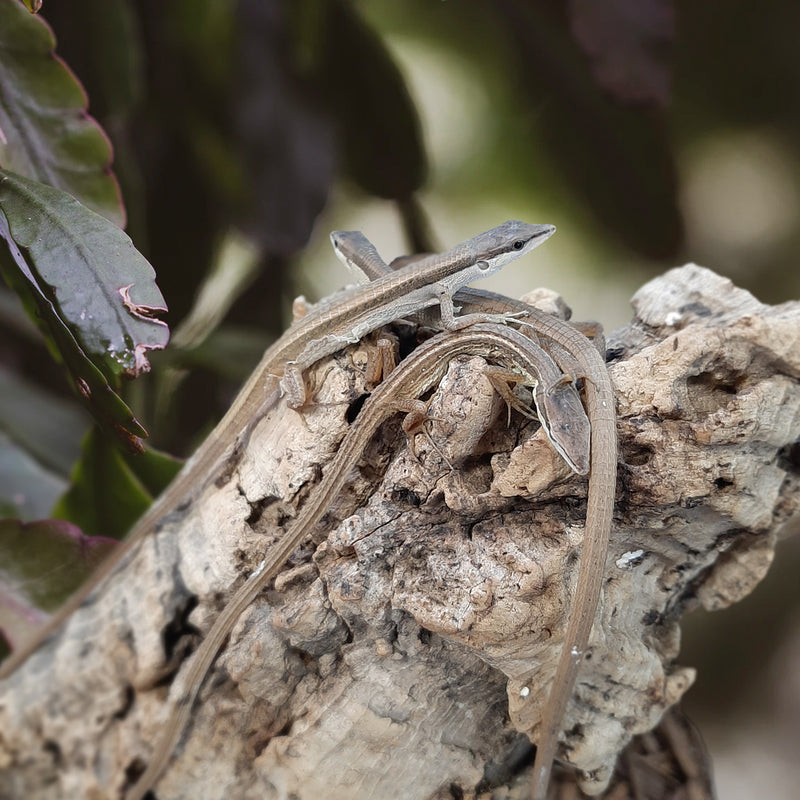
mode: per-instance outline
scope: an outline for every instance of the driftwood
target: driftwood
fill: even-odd
[[[189,730],[157,788],[157,798],[390,798],[471,797],[510,781],[524,731],[535,730],[559,654],[582,541],[587,479],[570,475],[534,424],[515,415],[507,428],[505,410],[474,359],[454,362],[431,403],[430,438],[418,434],[414,456],[396,422],[384,426],[315,537],[241,619],[208,677]],[[689,265],[646,284],[634,298],[635,320],[609,338],[610,369],[617,396],[620,442],[616,515],[591,651],[568,711],[561,755],[583,771],[582,788],[602,792],[619,753],[635,735],[651,730],[692,684],[694,671],[677,663],[681,615],[693,607],[722,608],[747,595],[768,570],[779,528],[800,516],[800,302],[768,307],[708,270]],[[364,342],[317,366],[314,404],[299,414],[281,404],[258,423],[245,452],[188,506],[168,519],[129,566],[90,599],[61,631],[0,686],[0,796],[4,798],[117,798],[140,772],[174,699],[170,682],[189,651],[318,482],[365,390],[362,369],[369,345]],[[525,777],[517,777],[512,793],[524,797]]]

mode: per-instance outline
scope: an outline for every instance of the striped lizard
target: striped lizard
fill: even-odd
[[[518,301],[473,289],[463,289],[453,295],[454,301],[470,313],[526,313],[522,325],[556,346],[551,352],[565,373],[573,371],[576,363],[579,376],[584,378],[588,414],[591,425],[591,461],[584,540],[574,599],[555,676],[541,718],[531,789],[531,800],[545,800],[551,771],[566,708],[573,691],[579,668],[588,648],[589,639],[600,596],[613,511],[616,481],[617,439],[614,395],[604,360],[584,336],[571,325]],[[334,232],[331,236],[334,251],[345,265],[374,280],[391,272],[370,241],[359,232]]]
[[[18,667],[114,572],[127,563],[141,541],[156,529],[160,521],[199,492],[215,474],[220,462],[247,438],[252,423],[277,401],[280,393],[285,393],[292,408],[301,406],[305,399],[302,371],[379,327],[432,305],[439,305],[444,327],[453,331],[478,321],[505,322],[509,319],[500,315],[455,317],[451,298],[456,291],[471,281],[492,275],[508,263],[535,248],[554,233],[555,226],[531,224],[512,220],[463,242],[445,253],[433,255],[362,286],[347,288],[318,303],[311,312],[292,325],[280,339],[268,349],[227,413],[165,491],[139,520],[121,546],[37,633],[33,639],[12,653],[0,667],[0,680],[6,677]]]
[[[569,464],[584,465],[588,457],[589,424],[572,384],[562,380],[562,374],[545,352],[528,337],[512,329],[494,324],[476,324],[468,328],[440,334],[418,347],[382,382],[364,404],[324,472],[323,480],[302,510],[264,560],[228,602],[192,657],[184,674],[180,676],[174,710],[163,725],[148,767],[126,796],[128,800],[141,800],[161,774],[192,714],[192,706],[207,673],[236,620],[279,571],[300,542],[309,535],[345,483],[350,472],[381,423],[398,411],[409,410],[407,404],[438,383],[452,358],[462,355],[478,355],[499,362],[516,375],[513,379],[531,386],[538,415],[548,436]],[[560,424],[567,417],[570,425]]]

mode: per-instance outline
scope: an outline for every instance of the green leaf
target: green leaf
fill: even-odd
[[[130,470],[117,449],[92,430],[84,441],[81,457],[72,474],[72,485],[53,509],[53,516],[73,522],[89,534],[121,539],[137,519],[147,510],[153,497]]]
[[[116,447],[94,429],[84,439],[81,457],[72,474],[72,486],[55,505],[52,515],[77,524],[86,534],[122,538],[151,503],[153,496],[168,483],[180,467],[176,463],[169,467],[159,454],[150,455],[140,464],[145,479],[140,479]]]
[[[117,183],[110,169],[112,150],[109,140],[96,122],[87,113],[87,98],[77,79],[54,53],[55,39],[51,30],[43,20],[28,13],[17,0],[0,0],[0,149],[0,166],[66,191],[95,211],[121,227],[125,222],[125,214]]]
[[[135,376],[149,368],[145,353],[151,349],[162,349],[169,338],[166,323],[153,318],[154,314],[166,311],[164,299],[155,283],[155,272],[124,232],[61,191],[0,169],[0,208],[7,218],[10,236],[23,253],[27,268],[18,264],[29,280],[36,280],[40,290],[52,300],[59,315],[89,356],[109,374]]]
[[[180,471],[183,466],[184,461],[167,453],[161,452],[151,447],[145,453],[120,453],[128,469],[135,479],[148,493],[151,500],[163,492]]]
[[[108,377],[116,381],[118,375],[135,376],[149,369],[147,350],[164,348],[169,336],[165,323],[152,318],[152,314],[165,310],[163,298],[154,281],[154,272],[148,262],[136,251],[127,235],[109,221],[89,210],[64,192],[0,170],[0,236],[9,245],[4,258],[0,256],[0,269],[10,286],[17,291],[31,316],[39,323],[54,354],[68,367],[78,391],[102,425],[127,434],[128,446],[141,450],[135,438],[147,434],[108,383]]]
[[[132,449],[142,451],[142,446],[138,439],[148,434],[134,417],[131,411],[111,387],[103,374],[89,359],[57,312],[53,304],[40,289],[37,282],[33,280],[23,257],[10,235],[5,215],[0,210],[0,238],[6,238],[9,250],[0,249],[0,273],[19,296],[28,314],[38,323],[53,357],[63,363],[71,376],[75,390],[101,425],[123,436]]]
[[[59,607],[91,573],[95,566],[118,545],[114,540],[100,537],[88,537],[75,526],[61,520],[46,519],[28,523],[13,519],[0,520],[0,583],[3,595],[9,595],[35,608],[51,611]],[[6,621],[0,617],[0,626],[6,628]]]

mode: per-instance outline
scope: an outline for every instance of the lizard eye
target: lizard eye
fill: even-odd
[[[487,271],[490,267],[490,266],[489,262],[482,260],[476,263],[477,268],[481,271]]]
[[[525,242],[522,240],[517,240],[512,243],[512,248],[517,251],[521,250],[525,246]]]

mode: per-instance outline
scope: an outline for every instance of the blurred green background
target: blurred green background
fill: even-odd
[[[59,53],[86,87],[91,111],[111,138],[132,239],[153,265],[169,307],[172,347],[153,356],[154,372],[128,387],[127,397],[158,447],[186,456],[220,417],[265,348],[289,323],[291,299],[302,292],[313,301],[352,280],[331,253],[330,229],[360,229],[388,260],[403,253],[448,246],[510,218],[556,223],[559,233],[533,256],[506,269],[484,287],[515,296],[541,285],[560,291],[578,319],[598,319],[608,332],[630,320],[628,299],[644,281],[672,266],[694,261],[729,277],[767,303],[777,303],[800,296],[796,253],[800,244],[800,4],[790,0],[679,2],[664,0],[239,0],[85,0],[76,4],[46,0],[41,13],[56,32]],[[794,797],[787,787],[800,785],[797,743],[800,739],[800,612],[793,577],[800,562],[796,537],[779,551],[781,565],[740,609],[691,620],[682,662],[701,668],[687,706],[712,746],[722,798],[752,797],[760,788],[773,797]],[[0,294],[0,361],[7,377],[41,389],[54,407],[71,414],[75,402],[8,292]],[[47,471],[63,491],[85,424],[76,420],[56,447]]]

